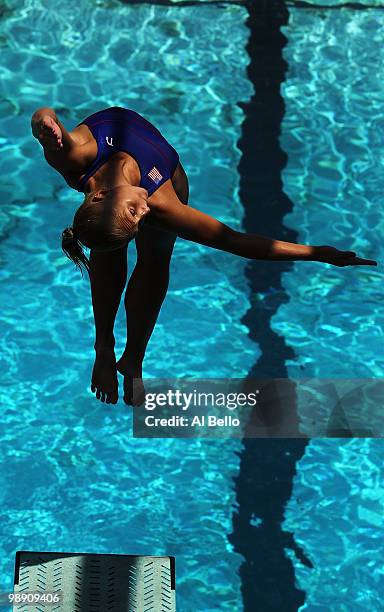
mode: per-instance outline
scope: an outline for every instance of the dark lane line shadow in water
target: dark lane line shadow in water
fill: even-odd
[[[294,566],[285,551],[290,549],[305,566],[312,568],[312,564],[295,540],[293,534],[282,530],[285,506],[291,496],[297,461],[303,456],[308,441],[298,434],[298,438],[243,438],[239,473],[235,480],[237,507],[233,517],[233,533],[227,536],[235,550],[244,557],[240,570],[244,612],[288,612],[296,610],[305,603],[305,592],[295,586]],[[288,23],[288,11],[284,0],[255,0],[246,4],[249,15],[246,24],[250,30],[250,37],[246,47],[250,58],[247,72],[256,92],[248,103],[239,103],[245,114],[241,137],[238,143],[242,156],[238,167],[240,176],[240,197],[245,209],[244,230],[297,243],[297,232],[284,227],[282,217],[293,209],[293,205],[283,190],[281,173],[287,162],[287,155],[280,149],[279,138],[285,106],[280,90],[288,66],[283,57],[283,50],[287,40],[279,29]],[[249,372],[247,379],[287,378],[286,360],[296,357],[293,350],[285,344],[285,340],[271,329],[270,320],[281,305],[289,300],[281,283],[282,274],[292,268],[292,261],[276,262],[248,262],[246,272],[251,290],[251,306],[242,321],[249,329],[249,336],[261,347],[262,355]],[[284,417],[284,405],[274,407],[274,424]],[[294,414],[298,406],[293,402]],[[293,397],[295,386],[292,380]]]

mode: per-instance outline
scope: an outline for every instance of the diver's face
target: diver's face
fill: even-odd
[[[102,197],[105,206],[113,208],[115,213],[126,216],[128,222],[134,226],[139,224],[140,221],[148,214],[150,210],[147,204],[147,200],[145,190],[131,185],[122,185],[106,190],[101,190],[97,192],[96,197]]]

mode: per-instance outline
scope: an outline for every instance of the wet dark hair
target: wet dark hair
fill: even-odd
[[[85,254],[84,247],[97,251],[109,251],[124,247],[137,234],[137,227],[125,216],[120,215],[103,206],[103,199],[97,200],[93,199],[93,192],[86,195],[83,203],[76,211],[73,222],[73,226],[65,228],[62,234],[62,249],[66,256],[73,261],[83,276],[83,268],[89,272],[89,260]]]
[[[62,233],[62,249],[68,258],[71,259],[80,270],[80,271],[83,276],[82,265],[89,273],[89,260],[85,254],[83,247],[77,236],[73,227],[66,227]]]

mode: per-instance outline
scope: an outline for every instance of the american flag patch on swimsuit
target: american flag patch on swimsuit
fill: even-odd
[[[156,167],[153,167],[149,173],[148,174],[149,177],[157,184],[161,181],[163,177],[157,169]]]

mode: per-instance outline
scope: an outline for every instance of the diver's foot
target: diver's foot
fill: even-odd
[[[58,151],[63,148],[62,137],[62,133],[60,128],[53,118],[46,114],[42,119],[37,120],[32,127],[33,133],[45,149],[49,151]]]
[[[96,398],[103,402],[116,404],[118,399],[118,384],[116,363],[115,354],[113,349],[104,349],[96,351],[96,356],[92,374],[91,391],[96,394]]]
[[[124,401],[127,405],[140,406],[145,401],[145,390],[142,378],[142,364],[135,366],[133,366],[124,355],[116,362],[117,369],[124,377]]]

